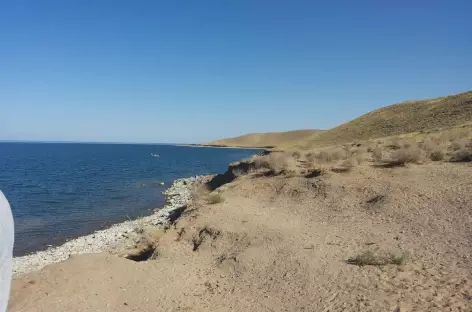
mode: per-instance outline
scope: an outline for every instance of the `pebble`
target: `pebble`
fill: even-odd
[[[93,253],[98,253],[113,250],[123,243],[122,237],[145,225],[152,225],[162,227],[166,227],[170,225],[169,215],[174,211],[186,205],[191,198],[190,186],[199,181],[207,178],[207,176],[197,176],[176,180],[168,189],[163,192],[167,200],[166,204],[161,208],[156,209],[154,214],[135,220],[116,224],[107,229],[97,231],[89,235],[70,240],[60,246],[54,247],[48,245],[48,249],[31,254],[13,258],[13,274],[17,275],[41,269],[47,265],[65,260],[74,255]]]

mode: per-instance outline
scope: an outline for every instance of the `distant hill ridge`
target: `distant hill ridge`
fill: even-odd
[[[472,91],[449,96],[415,101],[409,101],[384,107],[368,113],[348,122],[317,135],[286,143],[279,145],[279,147],[286,148],[292,147],[307,148],[326,145],[341,144],[347,143],[358,140],[367,140],[382,137],[407,133],[434,130],[442,128],[448,128],[472,122]]]
[[[269,148],[278,146],[283,144],[287,144],[310,137],[316,135],[323,130],[310,130],[298,130],[283,132],[254,133],[244,135],[237,137],[225,139],[218,140],[203,144],[201,145],[216,146],[222,146],[245,147],[262,147]]]
[[[326,131],[320,130],[299,130],[284,132],[254,133],[232,138],[218,140],[203,145],[222,146],[257,147],[298,148],[305,149],[320,146],[342,144],[358,140],[365,140],[407,133],[433,130],[457,126],[472,122],[472,90],[464,93],[429,99],[404,102],[380,108],[341,125]]]

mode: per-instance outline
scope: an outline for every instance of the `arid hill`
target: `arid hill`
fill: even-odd
[[[361,116],[353,120],[327,131],[291,142],[287,141],[278,145],[278,147],[286,148],[295,147],[306,149],[321,146],[341,144],[359,140],[367,140],[382,137],[414,132],[424,132],[448,128],[472,122],[472,91],[459,94],[437,98],[415,101],[410,101],[381,108]]]
[[[292,142],[305,139],[314,136],[323,131],[319,130],[293,130],[295,131],[280,132],[258,133],[254,133],[241,136],[233,138],[223,139],[214,141],[201,145],[216,146],[248,147],[264,147],[268,148],[286,144],[290,144]]]

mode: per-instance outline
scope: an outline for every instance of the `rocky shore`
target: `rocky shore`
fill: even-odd
[[[107,252],[116,253],[126,247],[136,234],[136,230],[146,226],[155,226],[164,228],[172,222],[184,208],[191,198],[191,186],[198,183],[208,180],[208,176],[197,176],[176,180],[167,190],[163,192],[167,200],[166,204],[161,208],[156,209],[152,215],[131,221],[127,221],[114,225],[107,229],[97,231],[89,235],[83,236],[69,241],[60,246],[54,247],[28,255],[17,257],[13,259],[13,273],[16,275],[33,271],[38,270],[50,264],[65,260],[74,255],[93,253]]]

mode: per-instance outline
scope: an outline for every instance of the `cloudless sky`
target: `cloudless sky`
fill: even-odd
[[[330,128],[379,107],[410,99],[420,99],[467,91],[472,87],[472,1],[378,1],[279,1],[273,0],[201,1],[33,0],[29,1],[11,0],[0,3],[0,140],[39,140],[149,142],[199,142],[253,132],[279,131],[308,128]]]

